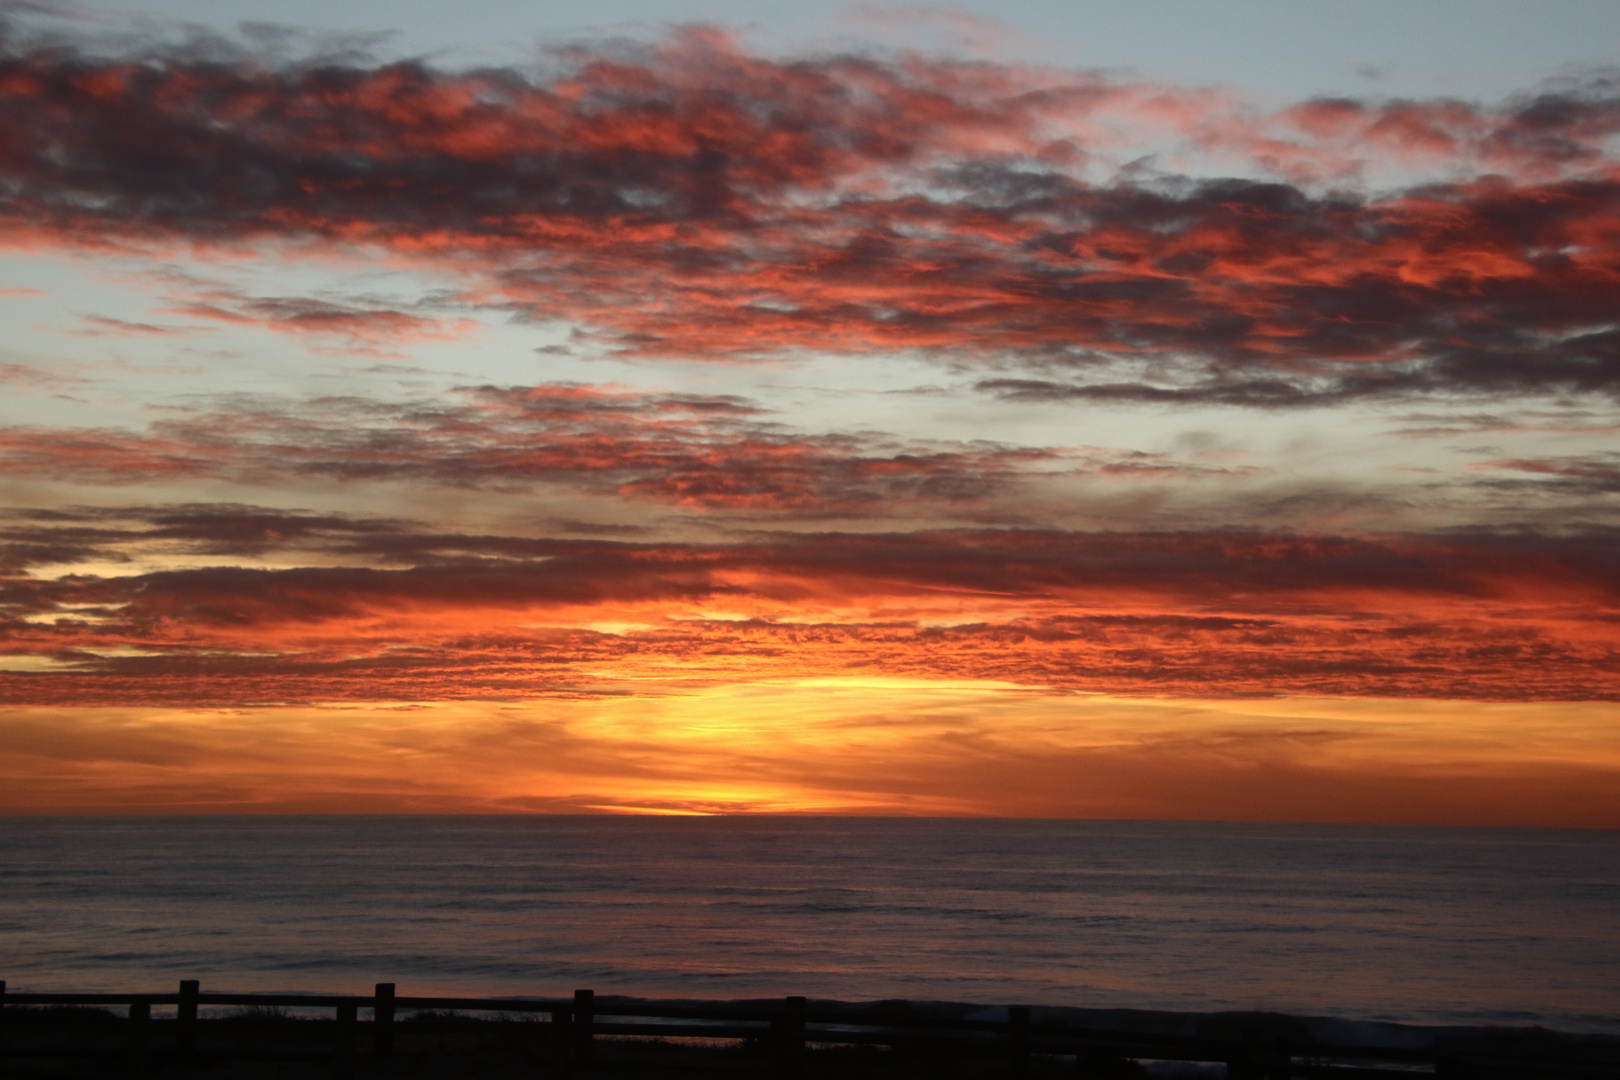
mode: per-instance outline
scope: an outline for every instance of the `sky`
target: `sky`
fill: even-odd
[[[1620,827],[1620,67],[1620,9],[1603,2],[847,4],[605,0],[589,7],[468,2],[282,4],[157,0],[136,4],[6,1],[0,15],[0,813],[796,812]]]

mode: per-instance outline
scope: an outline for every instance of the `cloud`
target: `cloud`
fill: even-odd
[[[56,370],[49,370],[35,365],[15,363],[0,363],[0,384],[9,384],[15,386],[30,386],[45,389],[61,389],[86,385],[90,381],[78,375],[69,374]]]
[[[210,462],[183,443],[159,438],[141,438],[111,429],[66,429],[13,427],[0,429],[0,459],[6,472],[34,476],[75,476],[109,484],[130,483],[158,477],[196,477],[210,474]]]
[[[1603,72],[1501,102],[1319,100],[1268,113],[1212,91],[1112,82],[1095,75],[901,54],[772,59],[745,54],[718,31],[691,30],[661,44],[560,50],[549,73],[439,71],[423,64],[275,63],[217,44],[119,57],[13,41],[0,63],[0,231],[17,243],[128,248],[182,244],[279,252],[371,251],[464,274],[467,299],[539,320],[575,320],[606,347],[637,355],[739,359],[804,350],[915,351],[971,363],[1023,364],[1075,373],[1051,382],[1072,397],[1279,407],[1428,394],[1614,393],[1620,382],[1615,260],[1620,178],[1609,144],[1620,127],[1620,90]],[[198,309],[209,317],[254,320],[279,329],[385,335],[447,332],[405,312],[263,297]],[[1241,168],[1229,177],[1110,170],[1134,131]],[[1405,183],[1361,191],[1354,177],[1379,167],[1406,174]],[[1156,380],[1121,378],[1118,371],[1151,356],[1164,370]]]
[[[376,351],[381,347],[416,341],[444,340],[465,335],[478,326],[474,320],[426,315],[374,303],[357,303],[311,297],[286,296],[278,297],[249,296],[215,283],[176,298],[167,313],[232,325],[253,325],[276,332],[307,337],[335,339],[345,344],[347,352]]]
[[[20,15],[35,15],[59,18],[86,19],[91,17],[90,13],[79,4],[57,0],[0,0],[0,17]]]
[[[1409,378],[1360,374],[1341,378],[1233,378],[1205,381],[1186,386],[1166,386],[1140,382],[1066,383],[1043,379],[1001,378],[979,380],[973,388],[1005,401],[1046,403],[1070,401],[1125,404],[1216,405],[1258,408],[1326,407],[1357,399],[1391,396],[1425,389]]]
[[[1590,706],[1471,704],[1463,711],[1428,702],[1298,699],[1281,708],[1184,700],[1122,701],[1040,693],[990,700],[986,687],[802,681],[650,700],[553,700],[531,706],[442,703],[429,706],[156,710],[148,708],[16,709],[0,717],[0,808],[9,813],[68,812],[672,812],[817,812],[1055,817],[1370,821],[1612,827],[1620,818],[1613,739],[1590,738],[1599,710]]]
[[[524,387],[470,386],[444,398],[392,403],[347,396],[288,402],[243,397],[222,399],[215,410],[182,410],[141,434],[111,429],[0,428],[0,471],[115,484],[183,476],[265,481],[323,477],[339,481],[423,481],[447,486],[510,488],[544,483],[563,484],[587,492],[703,509],[822,514],[897,511],[902,503],[976,503],[1048,471],[1089,469],[1100,474],[1206,475],[1212,470],[1141,452],[1012,447],[988,442],[903,441],[869,433],[805,435],[768,420],[758,406],[737,396],[647,392],[556,383]]]
[[[910,5],[860,3],[844,6],[836,15],[837,22],[857,29],[863,42],[876,38],[905,43],[908,48],[919,48],[919,42],[935,42],[946,50],[956,52],[964,50],[973,55],[992,55],[1017,49],[1050,48],[1050,42],[1027,34],[999,20],[979,16],[957,8]]]
[[[1497,413],[1452,414],[1413,413],[1398,418],[1408,426],[1392,430],[1392,434],[1415,438],[1451,437],[1460,435],[1550,433],[1569,435],[1613,435],[1620,431],[1620,421],[1604,411],[1564,407],[1555,409],[1521,409]]]
[[[1547,458],[1502,459],[1481,463],[1482,468],[1514,471],[1550,478],[1536,485],[1556,484],[1567,490],[1586,495],[1604,495],[1620,493],[1620,454],[1611,453]]]
[[[1457,534],[1356,538],[1266,533],[1076,533],[995,531],[784,536],[723,544],[669,544],[447,534],[393,522],[198,505],[20,521],[7,537],[13,568],[0,585],[4,649],[22,669],[1,675],[8,699],[21,703],[232,704],[251,702],[573,699],[645,691],[661,682],[698,688],[813,676],[985,681],[1057,692],[1235,698],[1292,694],[1502,700],[1615,700],[1620,694],[1612,615],[1620,590],[1613,535]],[[132,569],[121,577],[58,566],[54,577],[28,576],[26,566],[68,560],[77,551],[104,568],[121,555]],[[203,557],[191,568],[142,569],[138,561],[156,550],[169,568]]]
[[[149,337],[165,337],[195,334],[200,328],[193,326],[179,326],[130,321],[113,317],[89,314],[79,316],[83,327],[74,332],[81,336],[130,338]]]

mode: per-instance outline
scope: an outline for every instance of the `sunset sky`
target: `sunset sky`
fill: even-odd
[[[1620,6],[1597,2],[1037,2],[939,7],[606,0],[591,5],[286,3],[268,26],[260,3],[8,0],[0,11],[0,812],[813,812],[1620,826],[1620,67]]]

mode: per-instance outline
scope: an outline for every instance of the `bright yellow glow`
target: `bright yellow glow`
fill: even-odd
[[[16,812],[242,810],[708,813],[767,812],[1290,819],[1620,826],[1620,731],[1614,706],[1600,703],[1522,704],[1319,698],[1217,701],[1112,698],[1016,689],[991,682],[938,682],[880,676],[797,680],[698,689],[645,685],[637,696],[501,704],[455,703],[240,709],[23,709],[0,716],[0,809]]]

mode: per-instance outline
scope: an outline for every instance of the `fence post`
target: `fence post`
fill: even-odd
[[[197,1055],[197,1031],[198,1001],[200,990],[199,980],[182,980],[179,985],[179,995],[177,1007],[176,1050],[178,1057],[183,1061],[189,1061]]]
[[[391,1055],[393,1046],[393,1024],[395,1016],[396,983],[389,982],[375,984],[375,995],[372,1052],[377,1059],[385,1059]]]
[[[573,1023],[573,1045],[572,1062],[579,1067],[588,1067],[591,1062],[593,1038],[594,1004],[594,991],[589,989],[577,989],[574,994]]]
[[[1008,1047],[1010,1075],[1017,1080],[1022,1080],[1029,1074],[1029,1037],[1030,1009],[1026,1006],[1010,1006],[1008,1012]]]
[[[6,980],[0,980],[0,1059],[3,1059],[6,1050],[5,1033],[4,1008],[6,988]],[[0,1064],[0,1071],[5,1067]]]
[[[570,1064],[572,1044],[572,1012],[565,1008],[553,1010],[551,1014],[552,1057],[554,1066],[558,1072],[566,1074]]]
[[[1267,1071],[1267,1080],[1291,1080],[1292,1052],[1287,1037],[1283,1035],[1275,1039],[1269,1055]]]
[[[1233,1048],[1227,1062],[1227,1074],[1228,1080],[1256,1080],[1252,1062],[1252,1056],[1247,1044]]]
[[[354,1056],[358,1009],[357,1005],[351,1002],[336,1006],[336,1032],[333,1053],[333,1075],[336,1080],[347,1080],[354,1075]]]
[[[805,1050],[805,1025],[806,999],[801,996],[790,996],[785,999],[783,1013],[780,1020],[772,1026],[777,1028],[777,1052],[787,1075],[795,1075],[802,1070]]]
[[[151,1008],[148,1002],[135,1002],[130,1004],[128,1012],[129,1027],[126,1048],[126,1072],[132,1077],[144,1077],[146,1070],[146,1056]]]
[[[1452,1040],[1443,1037],[1437,1039],[1432,1051],[1433,1071],[1437,1080],[1454,1080],[1461,1075],[1461,1064],[1457,1051],[1457,1047]]]

